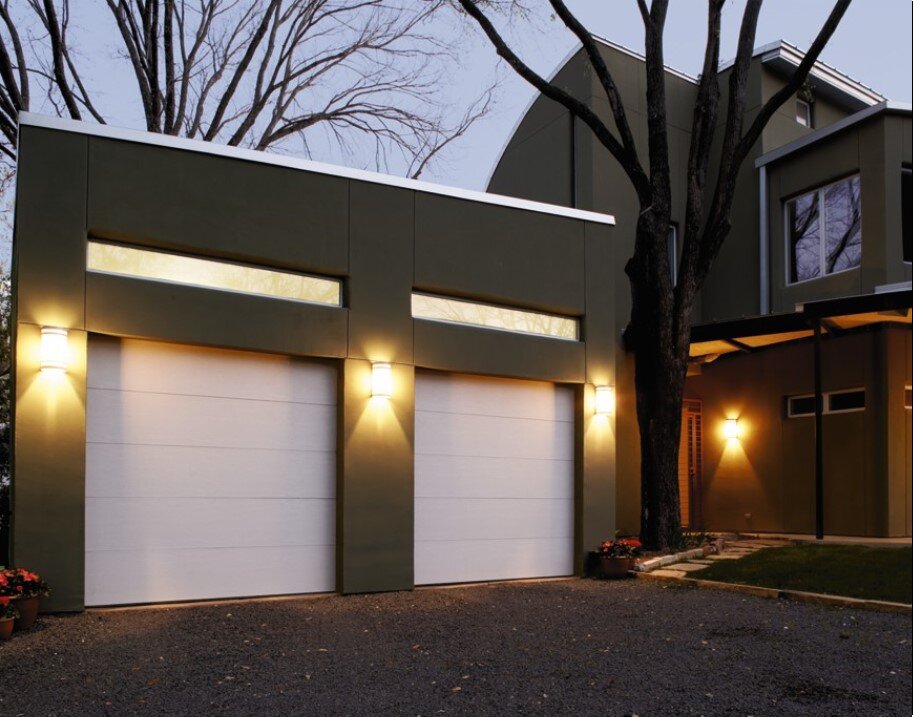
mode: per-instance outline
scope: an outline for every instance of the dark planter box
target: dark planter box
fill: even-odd
[[[592,577],[599,579],[616,579],[629,577],[629,573],[634,567],[636,560],[632,558],[606,557],[594,552],[588,554],[587,574]]]

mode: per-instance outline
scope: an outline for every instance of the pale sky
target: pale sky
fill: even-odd
[[[500,62],[489,44],[475,32],[461,32],[454,17],[444,17],[436,24],[435,33],[444,39],[453,39],[461,44],[462,65],[453,69],[453,84],[448,90],[454,102],[470,102],[497,76],[502,78],[497,109],[451,147],[422,178],[453,186],[481,189],[517,121],[533,97],[535,91]],[[823,60],[893,100],[910,104],[912,95],[912,0],[855,0],[822,56]],[[101,0],[72,0],[75,26],[71,28],[71,44],[77,47],[84,78],[112,125],[144,129],[135,83],[128,63],[115,57],[111,15]],[[811,43],[834,0],[767,0],[762,9],[756,45],[784,39],[804,49]],[[520,23],[504,30],[515,50],[539,72],[548,76],[576,44],[572,35],[556,19],[550,19],[547,0],[529,0],[531,5],[540,2],[544,12],[531,23]],[[705,36],[706,0],[672,0],[665,36],[666,64],[693,75],[699,73]],[[643,28],[635,0],[567,0],[570,7],[592,32],[637,51],[643,51]],[[744,1],[730,0],[725,4],[721,58],[732,58]],[[312,157],[317,160],[370,167],[370,157],[342,157],[330,148],[316,148]],[[1,242],[0,261],[7,262],[8,243]]]

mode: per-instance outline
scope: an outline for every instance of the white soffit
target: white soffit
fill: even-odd
[[[20,113],[19,126],[30,126],[116,140],[163,147],[284,167],[298,170],[379,184],[470,201],[609,225],[615,225],[615,216],[479,191],[445,186],[428,182],[260,151],[203,141],[110,126],[32,113]]]

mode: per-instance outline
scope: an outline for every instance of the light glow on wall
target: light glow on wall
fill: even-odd
[[[42,372],[52,374],[62,374],[66,372],[69,362],[68,333],[66,329],[51,327],[42,327],[41,331],[39,363]]]
[[[371,369],[371,397],[391,398],[393,390],[393,385],[392,366],[388,363],[373,363]]]
[[[739,419],[735,418],[730,418],[725,420],[723,428],[723,434],[725,439],[729,441],[739,440],[742,434],[742,430]]]
[[[615,412],[616,400],[614,388],[609,386],[597,386],[595,390],[594,403],[594,411],[596,415],[610,415]]]

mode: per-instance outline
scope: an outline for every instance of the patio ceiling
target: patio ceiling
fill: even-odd
[[[692,327],[690,358],[694,363],[707,363],[722,355],[738,352],[751,352],[771,346],[812,338],[816,322],[827,332],[834,334],[884,323],[912,324],[912,292],[908,290],[881,293],[812,302],[798,305],[795,312],[766,315],[700,325]]]

